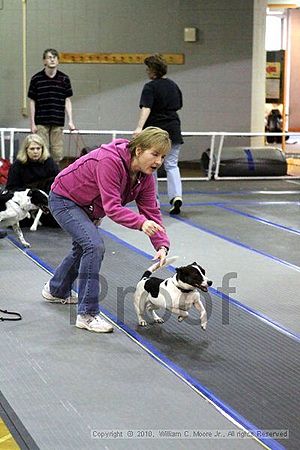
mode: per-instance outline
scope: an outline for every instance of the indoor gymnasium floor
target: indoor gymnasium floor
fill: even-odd
[[[0,415],[7,428],[2,429],[0,420],[0,449],[18,448],[54,450],[73,449],[236,449],[273,448],[298,449],[300,440],[299,420],[300,360],[299,282],[300,278],[300,180],[184,182],[184,204],[181,216],[169,217],[164,183],[160,183],[162,215],[172,243],[170,254],[179,256],[176,266],[197,262],[204,267],[213,284],[208,294],[202,295],[209,315],[207,331],[201,331],[196,313],[192,311],[188,320],[178,324],[177,318],[162,312],[166,323],[138,327],[132,303],[134,287],[142,274],[151,263],[153,251],[144,234],[121,227],[105,218],[102,224],[106,253],[102,269],[101,309],[115,325],[114,334],[98,335],[74,328],[75,307],[45,303],[40,293],[51,272],[69,249],[70,239],[59,229],[41,227],[34,233],[25,229],[26,238],[33,244],[30,250],[21,250],[10,230],[8,238],[0,240],[1,288],[0,308],[20,312],[23,320],[15,322],[0,322]],[[174,266],[161,270],[163,277],[174,274]]]

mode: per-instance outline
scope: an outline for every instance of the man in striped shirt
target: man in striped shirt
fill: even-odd
[[[68,76],[62,72],[58,70],[59,60],[59,53],[54,49],[46,49],[43,54],[44,69],[34,75],[31,79],[28,92],[28,96],[30,100],[30,110],[31,132],[37,134],[42,137],[49,148],[52,157],[57,163],[63,159],[63,130],[65,119],[65,112],[67,113],[68,119],[68,126],[71,131],[75,129],[72,116],[72,110],[71,97],[73,94],[70,80]]]

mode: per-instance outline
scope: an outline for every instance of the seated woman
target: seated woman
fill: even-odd
[[[10,168],[6,185],[6,189],[15,191],[30,188],[38,188],[49,194],[51,185],[55,177],[59,172],[59,168],[50,155],[47,147],[42,138],[36,134],[29,134],[24,140],[14,162]],[[56,222],[50,214],[48,215],[42,215],[41,222],[45,225],[55,226]]]
[[[10,168],[7,181],[6,188],[10,190],[20,190],[28,188],[37,188],[49,193],[51,185],[55,177],[59,173],[59,169],[57,165],[51,157],[47,147],[42,138],[36,134],[29,134],[24,140],[14,162]]]

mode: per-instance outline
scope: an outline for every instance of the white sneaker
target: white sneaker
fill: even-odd
[[[113,326],[99,315],[94,316],[88,315],[77,315],[77,318],[75,326],[82,329],[86,329],[93,332],[101,333],[105,333],[112,332],[113,330]]]
[[[49,282],[47,282],[44,287],[42,291],[42,296],[48,301],[54,303],[70,304],[74,304],[78,303],[78,294],[73,291],[72,291],[70,296],[64,299],[64,298],[55,297],[50,293],[50,289]]]

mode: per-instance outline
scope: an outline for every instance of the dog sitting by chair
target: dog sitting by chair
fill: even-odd
[[[165,279],[158,278],[150,276],[159,268],[159,261],[150,267],[143,275],[137,286],[134,296],[134,305],[140,326],[146,326],[148,322],[143,318],[146,310],[153,319],[155,323],[162,323],[165,321],[156,314],[155,310],[162,308],[178,315],[178,321],[180,322],[188,317],[190,308],[193,306],[197,309],[200,315],[200,321],[202,329],[205,330],[207,325],[207,313],[201,301],[198,289],[207,292],[208,287],[212,285],[212,281],[207,278],[204,270],[200,265],[195,262],[189,265],[177,268],[175,276]],[[169,265],[175,261],[178,257],[167,258],[165,263],[162,267]]]
[[[23,219],[30,216],[30,211],[39,210],[32,225],[31,230],[36,230],[40,218],[42,213],[49,213],[48,204],[48,196],[45,192],[38,189],[27,189],[25,190],[12,192],[7,190],[2,191],[0,195],[0,226],[6,228],[11,226],[21,243],[25,247],[30,247],[30,244],[25,239],[19,223]]]

